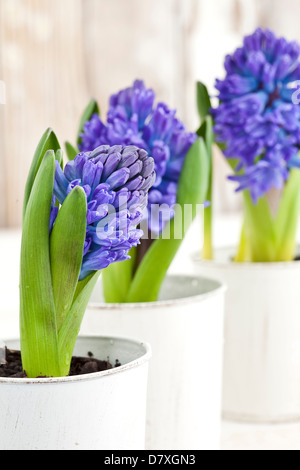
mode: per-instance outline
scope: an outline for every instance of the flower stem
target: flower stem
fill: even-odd
[[[208,260],[212,260],[213,258],[213,219],[212,206],[210,205],[210,206],[205,208],[204,211],[204,240],[202,254],[202,258]]]

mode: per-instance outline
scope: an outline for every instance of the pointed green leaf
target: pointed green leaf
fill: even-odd
[[[250,262],[252,261],[251,248],[249,241],[248,242],[247,232],[246,228],[245,223],[243,223],[238,247],[237,252],[234,258],[234,261],[239,263],[246,262]]]
[[[64,150],[60,149],[56,151],[55,155],[55,159],[57,160],[63,170],[63,151]]]
[[[157,300],[161,287],[169,268],[177,253],[184,237],[190,225],[197,214],[197,206],[205,202],[208,186],[210,166],[206,148],[204,141],[200,137],[191,148],[186,157],[183,168],[178,187],[177,198],[177,207],[174,218],[170,222],[163,233],[161,238],[155,240],[147,252],[138,268],[134,278],[127,298],[127,302],[152,302]],[[192,217],[187,221],[185,216],[187,210],[190,210]],[[182,233],[181,237],[177,236]]]
[[[247,190],[243,192],[244,207],[245,223],[245,240],[250,244],[246,251],[251,252],[252,262],[269,262],[276,261],[276,253],[277,239],[274,221],[267,199],[263,197],[258,200],[257,204],[253,204],[250,192]]]
[[[289,179],[284,189],[279,209],[275,223],[275,227],[277,238],[277,261],[291,261],[295,258],[296,238],[298,226],[300,209],[300,173],[299,169],[293,169],[290,173]]]
[[[213,131],[213,122],[212,118],[209,114],[203,122],[198,132],[198,135],[203,138],[206,146],[209,163],[210,167],[209,174],[209,181],[208,190],[206,198],[210,205],[205,209],[204,214],[204,242],[203,246],[202,255],[203,259],[213,259],[213,199],[213,144],[214,140]]]
[[[49,250],[49,223],[55,172],[55,156],[53,151],[47,151],[42,161],[40,167],[34,180],[28,201],[24,221],[22,235],[21,259],[20,294],[20,319],[21,347],[23,367],[29,377],[46,376],[60,376],[58,353],[58,343],[56,323],[56,315],[53,294]]]
[[[177,203],[184,207],[185,204],[195,205],[204,203],[208,188],[210,167],[210,162],[205,143],[203,139],[199,138],[190,149],[185,159],[181,175],[178,186],[177,197]]]
[[[197,108],[201,123],[203,122],[209,113],[210,110],[212,106],[211,107],[211,102],[209,94],[207,88],[203,83],[199,82],[197,82]]]
[[[24,197],[23,208],[23,218],[24,220],[26,210],[32,187],[36,176],[42,161],[45,155],[48,150],[52,150],[55,152],[60,149],[60,145],[55,134],[52,129],[48,128],[45,132],[40,141],[36,150],[29,173],[26,184]]]
[[[58,331],[59,331],[65,319],[72,304],[80,273],[82,262],[86,231],[87,205],[85,191],[78,186],[73,189],[64,202],[58,214],[50,239],[50,254],[52,279]]]
[[[199,137],[203,138],[204,141],[209,155],[210,161],[212,158],[212,148],[214,140],[213,129],[213,121],[212,116],[208,115],[204,118],[204,119],[197,133]]]
[[[66,152],[68,159],[69,160],[71,161],[75,159],[75,157],[79,154],[79,150],[74,147],[71,143],[67,142],[65,144]]]
[[[297,168],[290,172],[289,178],[282,192],[279,208],[276,215],[272,214],[267,196],[261,197],[255,205],[248,190],[243,192],[244,200],[244,224],[238,253],[235,260],[238,262],[270,262],[291,261],[295,258],[296,238],[299,218],[300,206],[300,172]]]
[[[84,128],[86,122],[90,120],[93,115],[96,114],[100,115],[100,110],[98,104],[93,98],[89,103],[84,111],[80,121],[79,127],[77,135],[77,146],[81,143],[81,139],[80,134],[83,132]]]

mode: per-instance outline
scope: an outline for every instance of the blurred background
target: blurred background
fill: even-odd
[[[74,142],[80,114],[92,96],[100,103],[103,117],[106,113],[109,96],[120,89],[131,85],[135,78],[145,79],[146,85],[156,91],[158,100],[162,100],[178,110],[178,114],[190,130],[196,130],[198,123],[195,101],[197,79],[205,82],[213,95],[215,78],[224,76],[223,63],[225,54],[233,51],[241,42],[244,35],[251,32],[258,26],[269,27],[290,39],[300,39],[299,19],[300,11],[300,0],[200,0],[0,0],[0,77],[2,102],[5,87],[5,103],[0,105],[0,227],[19,228],[21,221],[22,203],[25,181],[34,151],[42,134],[47,127],[53,127],[62,145],[66,139]],[[239,209],[240,199],[234,192],[234,186],[225,180],[229,169],[222,156],[216,153],[215,196],[215,210],[219,213],[229,213]]]

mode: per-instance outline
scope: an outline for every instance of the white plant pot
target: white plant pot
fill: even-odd
[[[36,379],[0,379],[0,450],[143,450],[145,445],[146,394],[147,388],[148,364],[151,354],[150,346],[133,340],[108,337],[78,338],[74,355],[86,357],[88,352],[93,352],[94,356],[102,360],[109,358],[113,365],[117,359],[122,363],[121,367],[98,373],[64,378]],[[19,341],[8,341],[8,348],[19,349]]]
[[[225,287],[218,282],[196,277],[176,276],[167,278],[162,290],[160,301],[153,303],[131,304],[103,304],[100,286],[95,290],[84,319],[83,332],[105,333],[109,331],[116,335],[125,335],[129,333],[134,336],[142,338],[151,344],[153,355],[149,370],[148,405],[146,441],[146,449],[155,450],[218,449],[220,441],[222,361],[224,300]]]
[[[215,261],[205,261],[195,260],[194,265],[196,274],[209,276],[226,283],[228,287],[226,303],[223,393],[223,413],[225,418],[232,420],[254,422],[286,422],[300,419],[300,262],[258,263],[235,263],[231,261],[234,253],[231,249],[216,250]]]

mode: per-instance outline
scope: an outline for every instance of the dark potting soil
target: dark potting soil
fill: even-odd
[[[113,368],[112,364],[108,360],[104,361],[96,359],[90,351],[87,357],[78,357],[74,356],[72,359],[70,372],[69,376],[83,375],[105,371]],[[6,363],[0,366],[0,378],[27,378],[27,374],[23,371],[21,359],[21,355],[20,351],[16,351],[7,349],[6,352]],[[119,361],[116,361],[114,367],[121,367]]]

